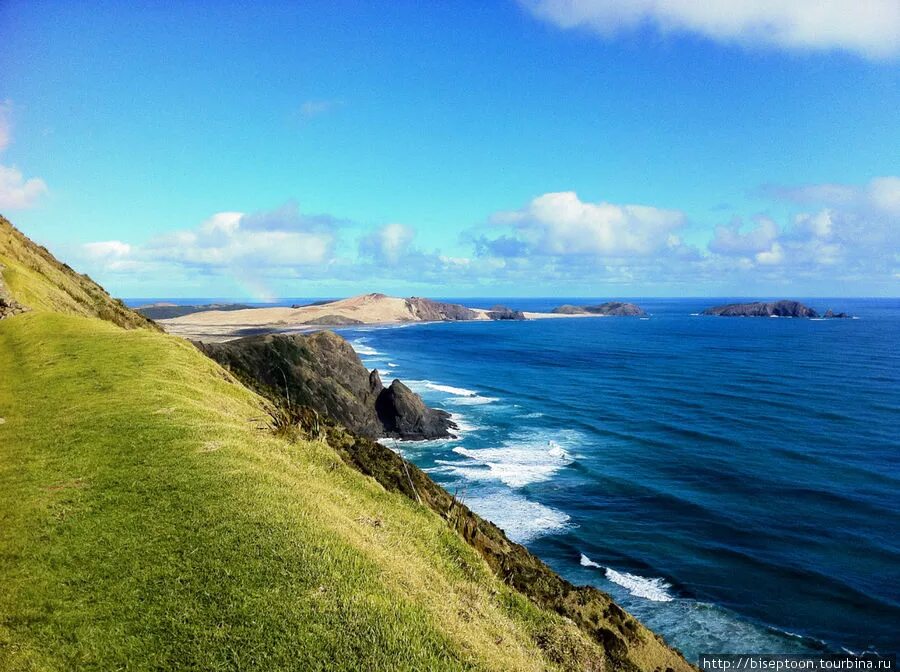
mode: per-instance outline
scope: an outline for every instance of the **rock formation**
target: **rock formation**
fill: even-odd
[[[253,336],[222,343],[196,343],[197,347],[259,392],[273,399],[311,408],[339,422],[354,433],[371,438],[388,437],[415,440],[451,437],[451,429],[457,429],[448,413],[427,407],[418,396],[397,380],[385,389],[377,371],[369,372],[346,340],[332,332],[322,331],[307,335],[273,335]]]
[[[773,302],[761,302],[726,304],[710,308],[704,311],[703,315],[709,315],[731,317],[789,317],[812,318],[818,317],[818,312],[796,301],[788,300],[780,300]]]
[[[556,314],[587,314],[609,316],[645,316],[646,312],[640,307],[633,303],[619,302],[607,302],[599,305],[578,306],[567,304],[554,308],[552,312]]]
[[[478,314],[474,311],[461,305],[435,301],[430,299],[418,297],[411,297],[406,300],[406,304],[415,318],[422,321],[460,321],[477,319]]]
[[[514,310],[502,305],[497,305],[487,312],[487,316],[492,320],[526,320],[525,316],[522,311]]]

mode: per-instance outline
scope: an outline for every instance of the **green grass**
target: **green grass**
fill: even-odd
[[[236,669],[495,670],[593,669],[603,652],[568,621],[540,609],[496,579],[481,557],[434,513],[351,469],[325,443],[279,439],[263,428],[264,402],[185,342],[147,330],[125,331],[101,320],[36,311],[0,321],[0,467],[0,670],[64,669]]]
[[[85,275],[79,274],[67,265],[61,263],[46,249],[35,244],[20,232],[7,220],[0,215],[0,299],[8,295],[32,310],[61,312],[71,314],[98,317],[128,329],[141,327],[157,329],[153,323],[110,296],[102,287]]]

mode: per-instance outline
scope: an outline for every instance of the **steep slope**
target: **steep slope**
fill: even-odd
[[[597,590],[571,586],[388,449],[332,426],[292,424],[288,432],[271,431],[283,415],[187,342],[147,329],[123,330],[105,320],[38,309],[0,321],[0,604],[0,670],[105,669],[630,670],[689,670],[684,660]],[[66,291],[44,276],[35,290],[19,283],[17,296],[55,296]]]
[[[447,412],[426,407],[420,398],[396,380],[384,389],[378,371],[369,372],[349,342],[329,330],[309,334],[252,336],[223,343],[196,343],[198,348],[238,377],[241,381],[270,398],[277,397],[290,404],[306,406],[337,421],[355,433],[372,438],[388,436],[406,439],[426,439],[447,438],[456,427]]]
[[[88,277],[77,273],[67,265],[59,262],[44,247],[38,246],[20,232],[6,219],[0,216],[0,302],[15,302],[26,309],[42,311],[53,311],[101,318],[127,329],[140,327],[158,329],[155,324],[143,316],[129,309],[119,301],[113,298],[100,286]]]

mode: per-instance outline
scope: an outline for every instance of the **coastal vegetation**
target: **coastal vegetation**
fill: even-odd
[[[1,221],[0,244],[4,300],[24,308],[0,321],[0,605],[0,669],[300,669],[688,670],[685,660],[597,589],[573,587],[390,450],[288,402],[261,397],[186,340],[167,335]]]

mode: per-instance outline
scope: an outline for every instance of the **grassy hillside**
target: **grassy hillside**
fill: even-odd
[[[156,328],[152,322],[111,297],[103,288],[88,277],[77,273],[67,265],[60,263],[44,248],[35,244],[20,232],[7,220],[0,215],[0,299],[10,298],[32,310],[61,312],[102,318],[127,329],[141,327]]]
[[[0,428],[0,666],[4,669],[130,668],[277,669],[323,669],[329,665],[370,669],[543,669],[556,660],[583,663],[601,657],[597,648],[560,617],[542,612],[496,579],[479,556],[435,515],[344,465],[327,445],[317,442],[289,443],[261,430],[262,403],[188,344],[146,331],[125,332],[97,320],[52,314],[30,313],[0,322],[0,412],[5,419]]]
[[[0,320],[0,670],[130,669],[413,670],[688,670],[687,663],[597,590],[570,586],[492,525],[477,518],[416,469],[385,448],[332,427],[317,440],[299,438],[296,431],[272,432],[269,412],[283,416],[186,341],[148,329],[120,329],[140,325],[126,308],[116,313],[107,294],[28,242],[4,221],[0,260],[13,297],[35,309]],[[89,304],[78,298],[80,289],[92,287]]]

